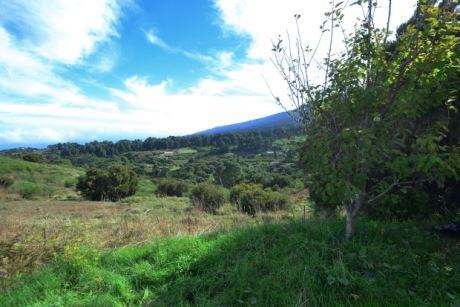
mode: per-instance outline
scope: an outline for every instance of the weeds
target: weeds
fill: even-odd
[[[57,300],[62,305],[101,304],[111,305],[200,306],[239,305],[282,306],[305,305],[319,306],[368,305],[406,306],[423,305],[442,306],[457,305],[460,301],[460,245],[453,241],[439,238],[413,223],[388,223],[362,222],[360,226],[361,231],[353,242],[345,242],[342,238],[343,220],[310,220],[305,223],[293,222],[252,227],[200,236],[169,238],[139,246],[125,247],[99,255],[79,243],[70,247],[71,253],[66,253],[52,265],[32,274],[20,278],[15,287],[0,295],[0,301],[7,305],[50,304]],[[81,269],[73,269],[76,262]],[[69,260],[72,265],[65,265]]]

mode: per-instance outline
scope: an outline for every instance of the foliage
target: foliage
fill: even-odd
[[[77,179],[73,178],[72,179],[68,179],[64,181],[64,187],[69,188],[75,188],[77,183]]]
[[[14,180],[10,177],[5,175],[0,175],[0,187],[5,188],[7,188],[13,185],[14,184]]]
[[[347,212],[347,238],[353,237],[356,216],[362,207],[385,204],[390,195],[421,183],[433,183],[442,187],[448,179],[458,181],[460,168],[460,151],[458,141],[449,143],[452,116],[458,111],[453,104],[459,98],[460,20],[451,0],[440,3],[420,1],[413,19],[391,44],[387,43],[388,33],[373,26],[374,1],[354,2],[369,7],[366,19],[353,35],[345,38],[345,51],[336,59],[330,53],[325,63],[325,84],[310,83],[304,65],[310,49],[295,56],[286,51],[281,40],[274,48],[279,69],[290,87],[291,95],[301,111],[306,130],[307,138],[301,157],[310,182],[309,189],[316,206],[334,209],[342,205]],[[326,15],[331,25],[330,32],[341,25],[343,15],[341,3]]]
[[[216,182],[228,188],[234,185],[241,179],[242,175],[241,167],[236,161],[230,160],[224,160],[223,163],[217,166],[214,175]]]
[[[186,181],[168,178],[164,178],[159,181],[157,187],[156,194],[160,196],[170,196],[183,197],[185,193],[189,191],[189,185]]]
[[[268,149],[275,140],[285,137],[290,134],[299,134],[299,128],[285,128],[279,128],[237,133],[231,133],[208,135],[199,135],[180,137],[172,136],[165,138],[156,138],[150,137],[144,140],[135,140],[131,141],[127,140],[121,140],[115,143],[107,141],[101,142],[94,141],[83,145],[75,143],[61,143],[49,146],[47,154],[51,156],[58,156],[62,158],[73,158],[87,154],[99,157],[111,157],[129,152],[133,152],[174,149],[179,148],[189,148],[187,151],[183,150],[178,154],[188,154],[193,153],[193,148],[200,148],[212,146],[221,149],[226,148],[222,153],[227,152],[232,145],[240,151],[247,152],[260,152]]]
[[[65,181],[75,181],[77,176],[82,172],[77,168],[59,165],[54,165],[46,163],[32,163],[18,158],[14,159],[0,155],[0,177],[7,177],[13,180],[13,184],[8,188],[7,193],[23,195],[27,198],[47,198],[64,199],[70,195],[76,195],[76,192],[65,186]]]
[[[42,155],[35,153],[28,153],[23,156],[23,160],[30,162],[32,162],[39,163],[44,161],[44,159]]]
[[[32,183],[24,183],[19,186],[19,191],[18,191],[22,198],[27,199],[33,199],[40,195],[42,192],[40,186],[36,184]]]
[[[84,255],[83,259],[92,259],[84,250],[69,251],[64,259],[58,257],[56,263],[32,274],[25,274],[18,279],[16,286],[0,293],[0,304],[7,306],[22,306],[26,305],[43,306],[55,305],[134,306],[150,305],[157,306],[232,306],[236,305],[287,306],[301,305],[304,301],[313,306],[375,306],[383,304],[390,306],[454,306],[460,304],[460,246],[454,242],[424,231],[425,225],[414,223],[374,222],[363,222],[359,225],[364,231],[357,234],[355,241],[349,242],[337,239],[343,232],[342,222],[338,220],[310,220],[303,223],[294,222],[275,225],[268,225],[203,236],[179,237],[154,241],[143,245],[132,245],[104,253],[98,261],[88,261],[78,270],[62,261]]]
[[[135,172],[130,169],[126,166],[118,164],[111,165],[107,171],[99,169],[91,169],[86,172],[86,175],[79,177],[76,188],[85,198],[98,201],[103,200],[119,201],[119,200],[128,196],[134,195],[138,187],[138,177]]]
[[[268,186],[278,188],[284,188],[290,186],[292,183],[292,179],[287,175],[275,174],[271,179]]]
[[[218,208],[224,204],[225,200],[225,195],[223,190],[221,187],[208,183],[199,183],[192,189],[190,197],[192,206],[206,212],[215,214]]]
[[[69,242],[63,247],[62,254],[57,256],[58,260],[69,267],[70,270],[77,274],[86,270],[88,270],[95,266],[99,264],[100,256],[100,252],[88,246],[86,246],[77,240],[78,241]]]
[[[240,184],[233,187],[230,192],[230,202],[235,205],[239,211],[252,215],[254,215],[260,211],[273,211],[283,209],[285,208],[288,202],[287,196],[281,193],[265,190],[264,191],[261,185],[253,184]]]

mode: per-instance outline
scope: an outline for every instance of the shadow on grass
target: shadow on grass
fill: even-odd
[[[412,223],[360,222],[356,239],[351,242],[343,241],[343,222],[339,220],[312,220],[305,223],[295,222],[255,227],[223,233],[192,237],[172,238],[138,247],[125,247],[103,255],[101,263],[97,266],[71,272],[61,266],[45,272],[54,283],[47,287],[43,274],[30,278],[27,287],[35,290],[28,293],[23,283],[7,294],[11,306],[19,302],[18,296],[30,295],[27,303],[61,302],[65,305],[118,305],[169,306],[332,306],[355,305],[454,305],[460,303],[460,246],[457,241],[441,240],[433,234],[422,230],[422,226]]]

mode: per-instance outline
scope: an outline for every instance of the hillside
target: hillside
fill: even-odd
[[[0,176],[9,178],[13,180],[13,184],[6,189],[0,189],[0,198],[13,198],[20,197],[26,199],[46,198],[59,199],[72,199],[78,197],[74,189],[76,183],[76,179],[83,171],[73,167],[53,164],[28,162],[20,159],[15,159],[3,156],[0,156]]]
[[[294,128],[298,126],[298,125],[292,117],[291,115],[286,112],[282,112],[261,118],[239,123],[217,127],[195,133],[192,135],[207,135],[229,133],[243,132],[254,131],[258,131],[267,129],[286,128]]]

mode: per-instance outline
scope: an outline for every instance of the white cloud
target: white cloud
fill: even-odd
[[[149,43],[159,46],[159,47],[171,52],[172,51],[173,51],[171,47],[161,40],[153,30],[153,29],[148,30],[150,31],[145,32],[146,38]]]
[[[331,5],[329,1],[316,1],[294,0],[275,1],[255,0],[248,1],[244,0],[215,0],[215,6],[220,12],[222,28],[227,31],[249,36],[253,42],[248,52],[248,56],[255,59],[268,59],[271,55],[272,41],[276,40],[278,35],[285,36],[287,32],[294,36],[296,32],[294,14],[301,14],[300,28],[305,44],[316,45],[320,35],[319,27],[325,19],[324,13],[331,10]],[[393,3],[392,17],[390,29],[395,30],[397,25],[406,20],[413,14],[416,0],[406,0]],[[362,12],[359,6],[348,6],[345,10],[345,27],[350,33],[358,18],[362,17]],[[387,6],[386,1],[380,1],[380,6],[375,17],[377,25],[386,26]],[[337,35],[337,44],[342,40],[341,35]]]
[[[144,78],[133,76],[125,80],[123,89],[112,89],[113,101],[102,101],[86,98],[89,102],[85,105],[75,105],[56,103],[37,103],[32,100],[23,104],[4,102],[0,101],[0,115],[3,127],[21,127],[16,129],[5,129],[0,135],[0,142],[12,143],[17,142],[29,143],[38,140],[51,143],[67,140],[98,138],[103,139],[112,136],[120,138],[124,135],[162,136],[187,134],[215,126],[248,120],[282,111],[282,109],[274,103],[272,98],[266,95],[266,85],[262,82],[254,83],[251,74],[242,73],[247,69],[228,71],[222,80],[207,78],[203,79],[195,86],[176,92],[170,91],[171,81],[164,81],[157,84],[151,84]]]
[[[118,35],[116,28],[122,13],[121,8],[129,4],[131,0],[88,0],[76,1],[56,0],[52,1],[42,0],[27,1],[12,0],[3,2],[0,12],[0,84],[0,117],[3,122],[0,132],[0,142],[35,142],[40,140],[59,141],[82,131],[83,124],[66,122],[67,117],[83,119],[87,116],[100,119],[100,115],[114,113],[114,105],[108,107],[109,103],[98,101],[84,95],[78,85],[61,77],[60,73],[65,65],[84,64],[80,66],[88,69],[88,64],[83,61],[86,57],[96,52],[98,47]],[[117,54],[114,50],[109,48],[106,57],[96,58],[96,62],[91,64],[91,69],[98,71],[108,71],[113,67]],[[62,122],[62,126],[54,124]]]
[[[0,72],[3,76],[0,80],[0,98],[11,97],[23,102],[25,107],[33,109],[36,103],[45,102],[52,104],[86,105],[91,103],[89,98],[85,97],[77,85],[60,77],[57,72],[59,63],[75,63],[88,53],[93,51],[97,43],[103,41],[116,34],[114,29],[116,17],[120,6],[113,1],[86,1],[82,3],[75,1],[33,1],[8,1],[2,5],[2,10],[0,14]],[[6,25],[14,24],[22,30],[17,32],[7,30]],[[101,63],[98,69],[107,69],[112,63],[107,62]],[[4,111],[8,107],[0,103],[0,111]],[[30,106],[26,102],[32,100],[34,104]]]
[[[123,88],[109,89],[113,99],[101,100],[85,96],[76,84],[59,77],[57,65],[79,64],[101,44],[117,36],[117,26],[122,13],[120,8],[127,1],[103,0],[90,0],[81,2],[60,0],[52,2],[42,0],[23,2],[13,0],[4,4],[0,13],[0,75],[0,90],[10,95],[0,95],[0,117],[3,123],[0,132],[0,142],[32,142],[38,140],[49,143],[69,140],[98,138],[103,139],[110,135],[121,138],[125,135],[155,135],[186,134],[216,126],[248,120],[279,112],[283,109],[274,102],[269,90],[286,99],[286,87],[270,61],[272,42],[279,34],[293,33],[294,14],[301,14],[301,27],[306,43],[314,44],[319,36],[319,26],[328,7],[328,1],[286,0],[282,1],[246,0],[215,0],[215,5],[220,14],[222,29],[252,39],[246,58],[239,59],[230,51],[217,51],[210,55],[170,46],[152,30],[145,32],[145,39],[151,44],[170,52],[204,63],[210,70],[210,76],[198,80],[194,86],[177,91],[172,91],[173,80],[152,83],[146,78],[134,75],[124,80]],[[395,2],[392,28],[411,15],[415,0]],[[13,21],[13,16],[18,26],[29,29],[24,36],[16,36],[9,32],[1,22]],[[108,71],[113,67],[115,59],[99,63],[95,70]],[[350,30],[360,12],[350,11],[348,25]],[[21,104],[10,101],[10,97],[20,97]],[[383,21],[386,13],[384,8],[378,16]]]
[[[52,1],[46,0],[23,1],[19,0],[9,0],[2,3],[2,13],[0,13],[0,19],[6,22],[10,22],[23,31],[22,43],[37,54],[50,61],[68,64],[76,64],[84,57],[92,53],[97,45],[119,35],[116,28],[122,11],[122,7],[127,4],[127,1],[111,0],[81,0],[77,1],[57,0]]]
[[[311,47],[315,47],[321,36],[320,26],[325,19],[325,12],[330,11],[332,4],[328,1],[316,1],[294,0],[274,1],[254,0],[250,1],[242,0],[215,0],[214,5],[220,13],[220,25],[224,31],[251,38],[251,44],[247,52],[247,57],[258,61],[263,65],[243,65],[237,74],[246,76],[244,85],[251,87],[251,82],[258,82],[259,77],[254,71],[263,74],[276,96],[280,96],[284,102],[289,101],[285,84],[275,72],[275,68],[271,61],[273,57],[272,46],[280,35],[285,42],[291,40],[292,45],[297,35],[297,29],[294,14],[302,15],[299,21],[299,28],[303,44]],[[409,18],[414,12],[416,0],[393,2],[392,18],[390,25],[390,30],[394,31],[397,26]],[[351,33],[355,25],[363,19],[363,12],[359,6],[346,6],[345,11],[344,26],[346,33]],[[375,21],[378,27],[385,27],[388,11],[386,1],[381,1],[375,16]],[[316,63],[321,63],[327,54],[329,38],[327,33],[323,37],[315,59]],[[336,31],[333,43],[333,51],[337,53],[343,49],[343,34]],[[322,73],[318,67],[312,66],[308,76],[313,80],[323,80]],[[289,108],[289,102],[284,105]],[[234,75],[237,72],[229,72]]]
[[[81,94],[78,86],[60,77],[57,72],[59,64],[77,64],[86,56],[94,52],[97,45],[117,35],[116,27],[121,14],[121,8],[129,2],[125,0],[94,0],[72,1],[61,0],[49,1],[44,0],[26,1],[11,0],[3,3],[0,13],[0,72],[4,71],[4,76],[0,80],[0,88],[4,94],[9,93],[21,97],[41,98],[47,101],[57,101],[63,103],[84,104],[89,100]],[[96,71],[107,71],[113,67],[117,55],[112,49],[107,56],[102,58],[93,66]],[[20,31],[8,31],[6,25],[17,27]]]
[[[195,51],[191,51],[172,46],[163,41],[155,32],[153,29],[146,31],[145,34],[146,40],[151,44],[157,46],[170,53],[176,54],[180,54],[190,59],[206,64],[212,63],[216,60],[212,57]]]
[[[211,78],[202,79],[196,86],[174,93],[167,90],[171,82],[165,81],[158,84],[149,84],[146,80],[136,76],[129,78],[125,81],[125,90],[113,89],[113,94],[138,117],[138,121],[151,122],[154,126],[173,134],[185,134],[208,128],[213,126],[238,122],[256,118],[260,116],[269,115],[281,111],[280,107],[273,103],[273,99],[267,96],[265,84],[261,83],[257,84],[248,80],[252,76],[246,76],[237,71],[228,74],[221,81]],[[245,80],[248,86],[243,86]]]

